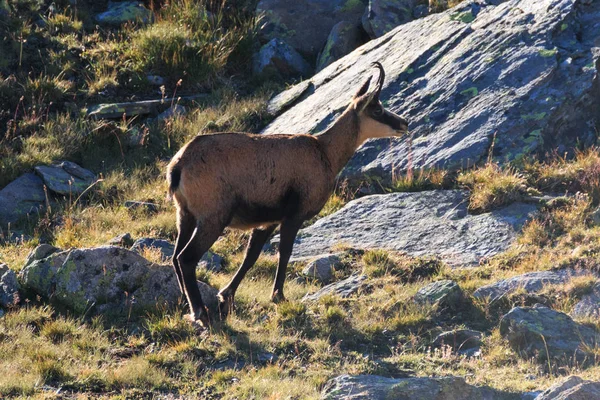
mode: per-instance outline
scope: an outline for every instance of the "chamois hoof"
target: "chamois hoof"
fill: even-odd
[[[226,320],[227,316],[233,313],[234,309],[234,299],[232,295],[223,293],[219,293],[217,296],[218,302],[218,309],[221,320]]]
[[[282,292],[278,291],[276,291],[272,294],[271,299],[272,302],[277,304],[286,301],[286,299]]]
[[[185,314],[184,319],[191,323],[195,330],[199,333],[206,331],[210,328],[210,319],[206,313],[203,313],[197,317],[193,314]]]

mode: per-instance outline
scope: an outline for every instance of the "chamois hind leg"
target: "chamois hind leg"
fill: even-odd
[[[172,260],[173,267],[178,281],[181,292],[185,295],[185,290],[183,280],[182,272],[177,256],[187,244],[192,236],[193,233],[196,226],[195,218],[187,210],[179,209],[177,217],[177,224],[178,234],[175,248]]]
[[[256,262],[260,254],[265,243],[275,229],[276,225],[271,225],[265,228],[254,229],[247,247],[244,260],[236,273],[232,279],[219,293],[219,304],[221,316],[224,316],[231,311],[233,307],[235,294],[239,285],[248,271]]]
[[[279,302],[285,300],[283,289],[286,276],[286,270],[293,248],[293,246],[297,233],[301,226],[303,221],[301,220],[291,219],[293,220],[284,220],[281,225],[280,233],[279,256],[279,261],[272,294],[271,298],[273,302]]]
[[[203,255],[213,244],[218,238],[225,226],[208,222],[199,221],[196,226],[190,239],[181,252],[176,256],[181,270],[185,292],[191,312],[190,317],[191,321],[199,321],[203,326],[208,327],[210,322],[208,312],[201,297],[196,278],[196,268],[199,261]]]

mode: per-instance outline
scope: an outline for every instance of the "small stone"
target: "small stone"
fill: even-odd
[[[460,354],[471,353],[476,349],[477,351],[481,345],[482,332],[465,329],[458,329],[458,330],[443,332],[436,337],[433,343],[433,347],[438,348],[445,346],[449,346],[454,351]]]
[[[8,265],[0,263],[0,306],[5,308],[17,305],[20,301],[19,294],[19,284],[15,272],[8,267]]]
[[[155,248],[160,250],[162,257],[165,261],[173,257],[174,251],[174,245],[168,241],[163,239],[147,238],[141,238],[136,240],[130,249],[132,251],[141,254],[144,249],[149,248]]]
[[[187,111],[186,107],[179,105],[175,104],[157,116],[157,120],[161,121],[170,118],[174,116],[180,116],[184,115]]]
[[[154,18],[152,11],[148,10],[141,2],[135,1],[113,2],[109,1],[108,10],[105,12],[96,15],[96,20],[100,23],[113,26],[118,26],[127,22],[135,22],[145,24],[152,22]]]
[[[441,280],[429,284],[420,289],[419,290],[414,297],[415,301],[420,304],[428,304],[446,306],[451,308],[455,308],[463,298],[462,290],[460,288],[457,283],[451,280]]]
[[[341,253],[335,253],[337,254],[325,255],[312,259],[303,270],[302,274],[310,278],[314,278],[324,283],[329,283],[333,277],[333,272],[342,266],[342,263],[340,257]]]
[[[125,233],[120,235],[119,235],[109,240],[108,244],[110,245],[123,247],[128,248],[129,248],[134,245],[134,241],[130,233]]]
[[[308,77],[312,74],[312,68],[301,55],[296,52],[293,48],[283,41],[278,39],[273,39],[261,47],[260,51],[254,56],[253,67],[254,73],[258,75],[280,75],[283,77],[295,77],[299,76]]]
[[[198,264],[198,268],[202,268],[214,272],[220,272],[223,268],[223,264],[224,258],[210,251],[207,251],[202,257]]]
[[[160,86],[164,84],[164,78],[160,76],[156,75],[147,75],[147,80],[151,85]]]
[[[149,202],[128,200],[130,201],[125,201],[124,206],[129,210],[133,210],[137,211],[140,210],[145,212],[149,214],[157,213],[159,211],[159,207],[157,204]]]
[[[362,288],[367,277],[364,275],[351,275],[351,276],[338,282],[327,285],[316,292],[312,294],[308,294],[303,297],[302,302],[318,301],[322,297],[326,295],[333,295],[346,298],[352,295]]]
[[[24,266],[25,267],[37,260],[43,259],[60,250],[56,247],[49,244],[40,244],[28,254]]]

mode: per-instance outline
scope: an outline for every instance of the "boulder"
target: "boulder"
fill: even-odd
[[[327,382],[321,394],[321,399],[332,400],[340,399],[369,400],[403,399],[418,400],[461,400],[465,399],[476,400],[498,400],[503,399],[489,388],[471,386],[465,382],[464,378],[451,376],[441,377],[428,377],[394,378],[372,375],[340,375]]]
[[[333,277],[333,272],[342,266],[342,262],[340,258],[341,253],[335,253],[337,254],[325,255],[311,259],[302,272],[302,274],[310,278],[316,279],[323,283],[329,283]]]
[[[292,259],[329,253],[335,245],[342,243],[348,246],[361,249],[379,248],[404,252],[411,256],[424,256],[435,255],[451,265],[477,265],[481,260],[506,250],[513,242],[521,226],[536,209],[534,205],[516,203],[489,213],[473,215],[467,213],[468,193],[456,190],[430,191],[414,193],[397,193],[367,196],[352,201],[335,213],[319,220],[313,225],[301,230],[297,236]],[[280,237],[276,236],[271,243],[277,243]]]
[[[338,296],[342,298],[346,298],[354,294],[365,285],[366,276],[355,274],[343,280],[325,286],[312,294],[308,294],[303,297],[302,302],[310,302],[317,301],[322,297],[326,295],[331,295]]]
[[[341,21],[346,21],[358,23],[364,11],[366,0],[260,0],[257,6],[257,13],[263,16],[263,24],[259,33],[260,40],[264,43],[276,38],[284,39],[296,50],[313,63],[323,47],[334,25]]]
[[[458,354],[473,355],[480,351],[482,334],[481,332],[465,329],[458,329],[456,330],[443,332],[435,338],[432,344],[434,348],[450,347],[453,352],[457,352]]]
[[[591,293],[584,295],[581,299],[573,308],[570,315],[575,318],[590,318],[588,317],[596,318],[600,317],[600,284],[596,283],[593,287]]]
[[[599,336],[595,330],[590,327],[575,322],[567,315],[538,304],[533,307],[516,307],[503,316],[500,322],[500,334],[509,341],[511,347],[520,355],[526,358],[535,357],[541,364],[545,365],[549,363],[549,359],[562,365],[569,365],[594,360],[592,349],[596,347]]]
[[[129,22],[134,22],[146,24],[153,21],[153,13],[145,7],[142,2],[136,1],[131,1],[115,2],[109,1],[108,6],[108,10],[100,14],[96,15],[96,21],[102,24],[114,26],[119,26],[124,23]]]
[[[534,400],[583,400],[600,399],[600,382],[596,382],[584,380],[577,376],[570,376],[564,381],[556,384],[537,396]]]
[[[19,303],[19,284],[15,272],[8,267],[8,265],[0,263],[0,307],[8,307],[13,306]]]
[[[542,290],[545,286],[552,285],[563,284],[569,281],[574,276],[578,273],[570,268],[564,270],[550,271],[540,271],[527,273],[506,279],[478,288],[473,294],[474,298],[483,299],[487,298],[492,303],[497,301],[502,297],[521,288],[528,293],[536,293]]]
[[[455,8],[401,25],[382,37],[368,43],[327,67],[311,78],[311,89],[303,93],[262,131],[266,134],[290,132],[313,134],[325,130],[345,110],[354,94],[367,77],[375,74],[371,62],[380,61],[387,72],[380,98],[388,109],[407,118],[412,136],[372,140],[365,143],[342,172],[341,177],[355,182],[370,179],[389,184],[393,176],[414,168],[444,167],[450,169],[462,169],[487,158],[494,137],[493,158],[501,162],[521,159],[531,153],[559,150],[560,155],[580,144],[584,146],[595,143],[600,97],[596,44],[600,38],[600,2],[587,5],[573,0],[511,0],[496,6],[473,0],[463,2]]]
[[[268,76],[273,75],[279,75],[285,78],[302,76],[309,77],[312,73],[312,68],[300,54],[285,42],[279,39],[273,39],[262,46],[259,52],[254,56],[253,65],[253,72],[258,75]]]
[[[444,307],[457,308],[463,298],[463,293],[457,283],[451,280],[441,280],[439,281],[433,282],[425,286],[418,290],[414,297],[415,301],[420,304],[424,304],[439,305]]]
[[[83,168],[76,164],[68,161],[64,161],[54,165],[46,166],[38,166],[34,168],[37,175],[42,179],[44,184],[49,190],[55,194],[63,196],[77,196],[83,193],[96,179],[95,174],[88,170]]]
[[[43,181],[33,173],[28,173],[21,176],[9,184],[0,191],[0,225],[3,227],[8,224],[12,224],[29,215],[37,214],[42,211],[46,200],[46,197],[43,186]]]
[[[78,313],[82,313],[92,308],[99,313],[103,312],[128,313],[130,309],[136,311],[154,309],[162,305],[173,306],[180,302],[181,294],[172,266],[153,264],[134,252],[120,247],[106,246],[96,248],[69,250],[52,254],[47,258],[35,261],[23,269],[21,277],[24,286],[40,295],[57,301]],[[217,310],[217,290],[201,282],[198,282],[205,303],[213,312]]]
[[[319,71],[339,59],[348,54],[361,45],[363,42],[362,36],[360,28],[355,22],[341,21],[333,27],[328,37],[323,49],[319,54],[317,61],[317,66],[316,70]]]
[[[392,30],[399,25],[409,22],[413,19],[413,11],[419,0],[369,0],[369,3],[362,18],[362,24],[364,29],[371,38],[375,39],[384,35]]]

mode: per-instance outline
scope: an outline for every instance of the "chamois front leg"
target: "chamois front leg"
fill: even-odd
[[[291,256],[295,239],[298,232],[304,220],[293,220],[284,220],[281,225],[279,251],[279,261],[275,279],[271,298],[273,302],[280,302],[285,300],[283,289],[286,276],[287,265]]]
[[[181,292],[185,297],[185,289],[183,279],[182,271],[178,261],[177,256],[187,244],[191,238],[195,228],[196,224],[194,217],[188,212],[182,209],[180,209],[177,216],[177,224],[178,234],[172,261],[173,266]]]
[[[213,226],[199,222],[187,244],[177,256],[177,260],[182,273],[183,284],[190,309],[190,314],[188,318],[193,322],[198,322],[205,328],[209,327],[210,323],[208,312],[201,297],[196,278],[196,268],[199,261],[203,255],[213,244],[219,236],[221,231]]]
[[[262,229],[254,229],[247,247],[245,257],[240,267],[232,279],[219,293],[219,310],[222,317],[226,316],[226,315],[233,310],[235,294],[239,285],[248,271],[256,262],[261,252],[264,245],[276,227],[276,225],[272,225]]]

